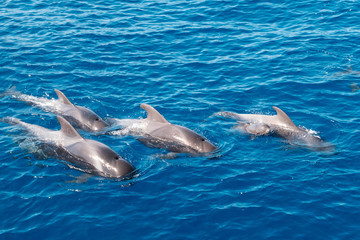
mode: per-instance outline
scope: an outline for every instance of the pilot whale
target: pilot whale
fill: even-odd
[[[169,123],[154,107],[147,104],[142,104],[139,106],[147,112],[147,119],[107,119],[112,126],[119,126],[123,128],[119,131],[113,131],[108,133],[113,135],[120,134],[127,134],[136,136],[138,140],[148,147],[165,149],[171,152],[180,153],[188,153],[192,154],[213,152],[216,148],[211,142],[204,137],[185,127]]]
[[[74,129],[70,123],[60,116],[56,116],[61,126],[61,130],[55,131],[36,125],[24,122],[16,118],[8,117],[1,119],[1,121],[14,125],[20,125],[29,135],[41,143],[40,145],[47,156],[53,157],[59,159],[64,163],[70,167],[91,174],[109,178],[130,178],[136,171],[135,167],[106,145],[94,140],[84,138]]]
[[[63,117],[75,126],[82,129],[87,131],[94,132],[99,131],[108,126],[108,124],[95,113],[90,109],[72,104],[66,96],[60,91],[56,89],[54,90],[58,97],[58,100],[53,99],[49,99],[41,97],[36,97],[29,95],[23,94],[17,91],[10,89],[1,95],[8,95],[17,100],[25,102],[28,104],[38,107],[43,110],[49,112],[59,115]]]
[[[329,150],[333,147],[330,143],[326,142],[317,135],[313,133],[305,128],[295,125],[285,112],[283,112],[280,108],[273,106],[273,108],[277,114],[275,115],[247,114],[241,114],[230,112],[225,111],[214,114],[216,116],[220,116],[237,120],[238,122],[236,129],[254,136],[270,135],[274,135],[287,140],[291,144],[302,146],[306,146],[315,150]]]

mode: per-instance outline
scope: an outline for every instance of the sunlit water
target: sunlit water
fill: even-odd
[[[0,2],[0,93],[16,85],[16,90],[27,95],[56,100],[55,88],[63,91],[73,103],[90,108],[103,118],[134,119],[145,118],[146,114],[139,104],[147,103],[155,107],[169,122],[187,127],[203,135],[222,150],[214,157],[181,155],[174,157],[160,157],[168,154],[165,150],[147,148],[132,136],[91,134],[80,130],[83,136],[104,142],[139,169],[139,176],[129,181],[116,181],[98,177],[83,176],[80,172],[45,156],[31,139],[19,139],[23,133],[4,123],[0,123],[1,137],[0,239],[287,239],[358,239],[360,226],[359,101],[359,4],[355,1],[285,1],[279,3],[251,1],[60,1],[8,1]],[[217,118],[213,114],[220,111],[247,113],[274,114],[271,106],[277,106],[287,113],[294,123],[316,133],[335,146],[335,151],[330,154],[292,145],[284,140],[269,136],[252,138],[235,130],[236,121]],[[55,115],[4,95],[0,100],[0,117],[13,117],[54,130],[60,129]]]

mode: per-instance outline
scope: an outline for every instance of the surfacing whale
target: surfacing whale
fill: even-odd
[[[247,114],[240,114],[226,111],[220,112],[213,114],[216,116],[220,116],[237,120],[238,122],[236,129],[254,136],[270,135],[274,135],[287,140],[291,144],[295,145],[308,147],[314,150],[322,151],[326,151],[333,150],[333,145],[325,141],[315,134],[303,127],[297,126],[292,121],[285,112],[283,112],[280,108],[273,106],[273,108],[277,114],[275,115]]]
[[[147,119],[107,119],[114,126],[119,126],[123,128],[118,131],[113,131],[109,133],[113,135],[120,134],[124,134],[136,136],[138,140],[148,147],[165,149],[171,152],[196,154],[201,153],[209,153],[217,149],[211,142],[204,137],[185,127],[169,123],[158,111],[148,104],[141,104],[140,107],[147,111]]]
[[[8,117],[1,119],[1,121],[14,125],[20,125],[30,136],[35,138],[39,143],[44,153],[49,157],[53,157],[62,160],[61,162],[72,168],[91,174],[109,178],[125,179],[130,178],[135,174],[136,170],[134,166],[125,160],[108,146],[97,141],[83,138],[72,126],[70,123],[60,116],[56,117],[61,125],[61,130],[55,131],[33,124],[26,123],[16,118]]]
[[[64,118],[75,126],[82,129],[87,131],[94,132],[99,131],[108,126],[108,124],[95,113],[90,109],[72,104],[66,96],[59,90],[55,89],[55,93],[58,95],[58,100],[53,99],[49,99],[41,97],[36,97],[29,95],[23,94],[17,91],[11,89],[7,91],[2,95],[8,95],[15,99],[37,107],[45,111],[54,113],[54,114],[62,116]]]

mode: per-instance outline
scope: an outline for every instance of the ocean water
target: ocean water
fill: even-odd
[[[147,148],[131,136],[98,135],[80,131],[81,135],[106,143],[139,169],[139,176],[129,181],[116,181],[99,177],[91,177],[82,181],[82,173],[44,156],[28,141],[15,141],[20,133],[13,127],[0,122],[0,239],[287,239],[360,239],[360,193],[359,134],[360,113],[359,108],[360,14],[358,1],[289,1],[180,1],[112,1],[88,1],[2,0],[0,4],[0,93],[15,86],[17,91],[37,97],[56,98],[54,88],[62,90],[73,103],[90,108],[104,118],[139,118],[147,116],[139,104],[147,103],[155,107],[170,122],[185,126],[205,136],[221,149],[215,157],[181,155],[173,160],[160,157],[164,150]],[[281,107],[296,124],[315,132],[335,146],[335,151],[328,153],[290,145],[286,141],[270,136],[252,138],[234,130],[235,121],[217,118],[212,115],[220,111],[248,113],[274,114],[272,106]],[[54,115],[17,101],[4,95],[0,100],[0,117],[11,116],[55,130],[60,128]]]

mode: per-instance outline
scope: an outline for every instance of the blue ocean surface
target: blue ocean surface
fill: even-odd
[[[97,0],[91,1],[1,0],[0,8],[0,117],[13,117],[54,130],[60,129],[55,115],[18,101],[3,93],[12,89],[31,96],[56,99],[54,88],[63,91],[74,104],[90,108],[104,118],[146,118],[146,112],[139,107],[142,102],[154,106],[169,122],[187,127],[209,139],[220,149],[216,156],[191,156],[182,154],[175,158],[164,158],[165,150],[146,147],[132,136],[99,135],[79,130],[81,135],[107,144],[139,170],[139,175],[130,180],[120,181],[94,176],[80,182],[83,172],[72,169],[53,158],[39,156],[37,147],[25,141],[15,141],[20,133],[14,127],[0,121],[0,239],[315,239],[360,239],[360,104],[360,50],[360,6],[357,1],[307,1],[209,1]],[[219,118],[212,114],[221,111],[275,115],[272,106],[277,106],[287,113],[294,123],[316,133],[336,147],[333,152],[321,152],[293,145],[273,136],[252,137],[234,130],[235,120]]]

